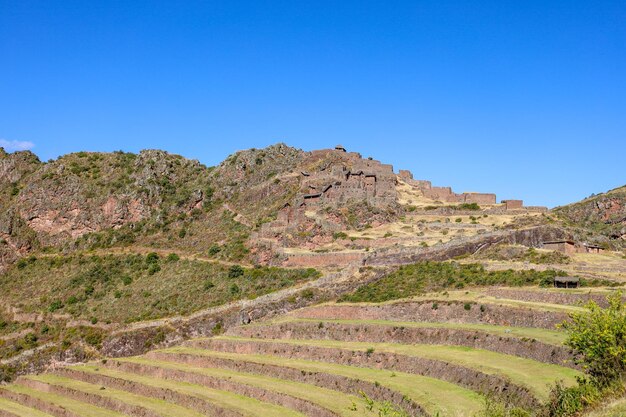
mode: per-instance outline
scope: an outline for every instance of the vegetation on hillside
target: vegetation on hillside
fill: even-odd
[[[272,267],[243,268],[237,265],[231,266],[211,262],[181,259],[175,254],[163,258],[154,252],[146,255],[81,255],[37,257],[26,258],[20,261],[4,275],[0,276],[0,285],[3,289],[0,299],[9,305],[19,306],[24,312],[51,313],[65,313],[76,319],[93,320],[104,323],[125,323],[177,315],[185,315],[200,309],[218,305],[242,298],[252,298],[317,277],[319,273],[313,269],[283,269]]]
[[[516,271],[512,270],[498,271],[486,271],[481,264],[459,264],[452,262],[418,262],[418,263],[402,266],[378,280],[360,287],[352,293],[343,296],[339,301],[360,302],[381,302],[414,296],[422,293],[438,291],[448,289],[459,289],[471,286],[506,285],[513,286],[534,285],[551,286],[555,276],[562,276],[567,275],[564,271],[548,270],[544,271],[526,270]],[[583,280],[583,285],[592,284]]]
[[[542,411],[541,417],[564,417],[573,416],[588,408],[596,405],[604,399],[624,394],[626,390],[624,384],[626,376],[626,304],[624,304],[621,291],[617,291],[607,296],[608,306],[604,309],[592,300],[586,306],[586,311],[571,313],[569,321],[564,322],[561,326],[567,333],[568,337],[565,343],[578,354],[578,361],[586,372],[586,377],[579,379],[577,386],[566,388],[558,384],[554,388],[550,399]]]

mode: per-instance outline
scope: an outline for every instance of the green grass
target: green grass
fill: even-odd
[[[203,414],[162,400],[143,396],[120,390],[108,388],[103,390],[100,386],[52,374],[45,374],[41,375],[28,377],[29,379],[46,383],[52,385],[60,386],[91,394],[118,400],[130,405],[142,407],[160,413],[165,413],[165,415],[173,415],[179,417],[203,417]]]
[[[505,337],[518,338],[527,338],[558,346],[562,345],[566,337],[565,333],[560,331],[537,328],[516,327],[502,326],[487,324],[460,323],[442,322],[418,322],[383,320],[369,319],[365,320],[335,319],[320,319],[295,318],[287,316],[287,317],[277,319],[271,322],[253,324],[252,326],[261,327],[274,324],[291,323],[331,323],[352,325],[375,326],[403,327],[410,328],[437,328],[461,330],[474,330]]]
[[[329,373],[379,384],[407,396],[419,404],[432,415],[463,417],[474,415],[483,405],[483,398],[480,394],[451,383],[433,378],[400,372],[395,372],[304,360],[284,358],[267,355],[239,354],[182,347],[160,350],[164,353],[177,354],[188,354],[231,359],[237,361],[276,365],[304,371]]]
[[[498,271],[487,271],[481,264],[461,264],[446,262],[433,262],[427,261],[408,265],[402,266],[377,281],[363,285],[351,293],[341,297],[339,301],[356,302],[381,302],[409,297],[429,292],[450,289],[459,289],[468,286],[481,286],[500,285],[521,286],[534,284],[547,286],[552,284],[553,277],[566,274],[561,271],[548,270],[544,271],[526,270],[516,271],[512,270]]]
[[[9,400],[3,399],[5,398],[0,398],[0,410],[8,412],[16,415],[20,417],[52,417],[51,415],[29,407],[27,407]]]
[[[364,402],[362,398],[309,384],[265,376],[220,369],[198,367],[179,363],[153,360],[139,357],[133,358],[117,359],[123,362],[135,363],[167,369],[171,369],[215,377],[247,385],[259,387],[309,401],[334,412],[342,417],[375,416],[373,412],[364,409]],[[358,405],[358,410],[350,410],[353,403]]]
[[[617,400],[598,410],[585,414],[585,417],[622,417],[626,416],[626,397],[621,399]]]
[[[83,372],[88,372],[131,381],[149,386],[168,389],[192,396],[200,398],[224,408],[232,409],[238,411],[248,417],[263,417],[267,416],[288,417],[304,417],[301,413],[286,408],[281,406],[260,401],[256,399],[233,393],[226,391],[208,388],[200,385],[179,381],[174,381],[135,374],[99,367],[92,365],[81,365],[70,368],[79,370]]]
[[[123,417],[123,414],[112,411],[91,405],[87,403],[75,400],[59,395],[36,390],[22,385],[14,385],[5,386],[2,388],[16,393],[23,394],[66,408],[66,409],[83,417]]]
[[[562,380],[565,386],[575,385],[577,376],[582,376],[581,372],[566,367],[545,363],[512,355],[504,354],[482,349],[478,349],[461,346],[410,344],[358,342],[323,340],[259,339],[228,337],[219,337],[215,339],[238,341],[251,341],[265,343],[276,342],[303,346],[310,346],[357,351],[366,351],[373,348],[375,352],[384,352],[438,360],[475,369],[487,374],[496,374],[504,377],[515,384],[529,388],[538,399],[547,400],[550,389],[549,385]]]
[[[548,311],[568,313],[586,311],[581,307],[540,302],[526,301],[502,298],[498,298],[480,293],[479,290],[456,290],[443,293],[430,293],[417,295],[406,299],[398,300],[392,300],[381,302],[367,302],[365,301],[340,303],[339,305],[371,306],[400,304],[408,302],[435,302],[444,303],[448,301],[473,302],[477,304],[483,304],[500,305],[514,307],[522,307],[540,311]],[[311,308],[316,308],[323,305],[319,305]],[[325,304],[329,306],[335,304]]]

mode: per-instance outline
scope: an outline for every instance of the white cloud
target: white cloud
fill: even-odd
[[[0,147],[6,148],[4,149],[9,152],[16,151],[20,151],[29,150],[35,147],[35,144],[29,141],[24,141],[10,140],[0,139]]]

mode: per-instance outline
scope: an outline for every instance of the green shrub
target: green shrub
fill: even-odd
[[[480,206],[476,203],[462,203],[462,204],[452,207],[459,210],[480,210]]]
[[[239,277],[243,275],[245,271],[244,270],[240,265],[234,265],[230,266],[228,273],[228,277],[231,278],[235,278]]]
[[[146,263],[149,264],[153,264],[158,263],[159,259],[159,255],[153,251],[146,256]]]
[[[333,234],[333,238],[334,240],[341,239],[347,239],[348,237],[348,235],[344,232],[334,232]]]
[[[626,304],[622,301],[622,291],[616,291],[606,297],[609,304],[607,308],[603,308],[591,300],[586,306],[586,311],[574,313],[570,315],[571,320],[563,323],[561,327],[565,329],[567,334],[566,344],[580,354],[580,361],[584,368],[600,386],[604,386],[621,377],[626,373]]]
[[[64,304],[59,300],[54,300],[50,305],[48,309],[50,312],[54,312],[64,307]]]
[[[210,248],[209,246],[208,252],[209,256],[214,256],[220,252],[221,250],[220,246],[215,244],[213,244]]]
[[[167,256],[166,261],[169,262],[178,262],[180,259],[179,255],[178,255],[175,253],[171,253]]]

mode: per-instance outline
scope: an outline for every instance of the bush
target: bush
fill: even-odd
[[[208,250],[209,257],[210,256],[214,256],[220,252],[221,250],[220,246],[213,244]]]
[[[626,305],[622,300],[622,291],[617,291],[606,297],[609,304],[607,308],[603,308],[593,301],[589,302],[586,306],[587,311],[570,314],[571,321],[565,322],[560,326],[568,332],[566,344],[580,354],[580,361],[584,368],[600,386],[605,386],[623,376],[626,372]]]
[[[176,262],[180,260],[180,257],[175,253],[171,253],[167,256],[166,261],[169,262]]]
[[[159,255],[153,251],[146,256],[146,263],[151,264],[153,264],[158,263],[159,259]]]
[[[48,309],[50,312],[54,312],[64,307],[64,304],[59,300],[54,300],[50,305]]]
[[[334,232],[333,234],[333,238],[334,240],[341,239],[347,239],[348,237],[348,235],[344,232]]]
[[[245,271],[244,270],[240,265],[232,265],[229,269],[228,273],[228,277],[231,278],[235,278],[239,277],[243,275]]]
[[[460,210],[480,210],[480,206],[476,203],[463,203],[453,208]]]

